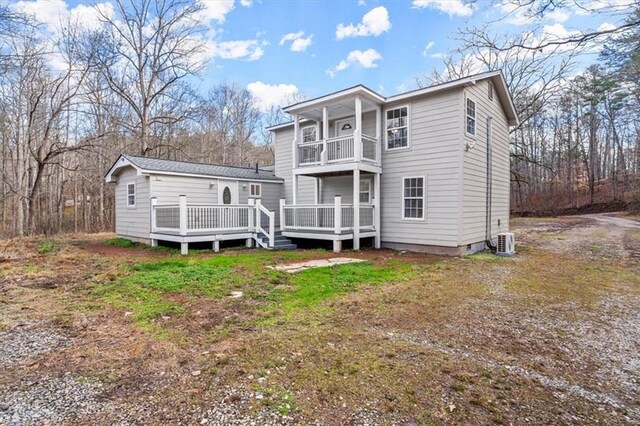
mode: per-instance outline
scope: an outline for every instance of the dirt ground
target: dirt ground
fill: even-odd
[[[58,238],[55,251],[40,254],[43,239],[0,241],[0,424],[328,424],[640,424],[640,223],[617,214],[512,220],[519,254],[509,259],[486,254],[449,258],[371,249],[342,255],[370,260],[374,266],[409,265],[411,272],[380,285],[364,285],[296,315],[263,322],[260,311],[263,296],[213,299],[202,296],[169,295],[186,306],[183,314],[161,316],[149,327],[138,324],[131,313],[94,296],[93,290],[126,274],[126,265],[179,258],[174,252],[155,251],[139,247],[119,248],[102,243],[113,235],[70,235]],[[333,257],[333,253],[309,250],[298,253],[301,260]],[[247,251],[196,254],[189,257],[234,256]],[[269,252],[267,262],[281,263],[283,254]]]

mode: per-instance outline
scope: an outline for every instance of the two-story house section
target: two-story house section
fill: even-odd
[[[509,224],[509,186],[510,182],[509,127],[517,124],[517,115],[502,73],[497,70],[392,96],[385,97],[361,85],[295,104],[283,109],[293,117],[291,122],[270,127],[275,136],[275,175],[283,180],[283,198],[280,202],[279,227],[284,236],[292,238],[332,240],[335,252],[341,249],[343,241],[352,241],[353,248],[358,249],[362,238],[373,238],[375,248],[382,247],[457,255],[485,248],[501,232],[507,232]]]

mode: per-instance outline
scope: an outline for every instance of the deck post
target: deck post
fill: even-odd
[[[220,242],[219,240],[215,240],[214,242],[213,240],[213,251],[216,252],[216,253],[220,251]]]
[[[157,197],[151,197],[150,201],[151,207],[151,231],[152,233],[156,231],[157,226],[156,217],[156,211],[157,201]],[[153,245],[153,240],[152,243]]]
[[[354,161],[359,162],[362,158],[361,153],[362,155],[362,102],[359,96],[355,98],[355,127],[353,135],[354,139]]]
[[[341,213],[342,213],[341,197],[342,196],[338,195],[334,197],[334,230],[335,234],[340,234],[342,230],[342,225],[341,221],[342,217]]]
[[[286,200],[282,197],[279,201],[279,210],[280,214],[279,218],[280,224],[280,230],[284,232],[285,226],[285,206]]]
[[[254,218],[254,228],[253,228],[257,233],[261,227],[261,211],[260,213],[261,200],[259,199],[255,199]]]
[[[294,137],[292,143],[292,160],[293,164],[292,165],[293,169],[297,168],[299,164],[298,160],[298,144],[300,139],[299,134],[300,133],[299,116],[294,114]]]
[[[293,183],[292,187],[293,193],[293,200],[292,200],[294,205],[297,204],[298,198],[297,194],[298,192],[298,175],[296,174],[294,174],[292,183]]]
[[[360,250],[360,200],[359,194],[360,188],[360,170],[356,168],[353,172],[353,250]]]
[[[183,255],[187,255],[188,253],[188,243],[184,242],[182,242],[181,245],[181,254]]]
[[[340,252],[342,248],[342,241],[336,238],[336,239],[333,240],[333,251],[336,253],[340,253]]]
[[[381,247],[380,210],[381,199],[379,193],[380,195],[380,179],[381,177],[380,173],[374,173],[374,197],[373,201],[374,207],[374,215],[373,219],[375,234],[374,242],[374,246],[377,250]]]
[[[382,154],[382,109],[379,105],[376,110],[376,135],[375,133],[376,141],[376,164],[381,164]],[[376,195],[377,197],[377,192]]]
[[[181,236],[186,236],[187,234],[188,223],[187,212],[187,199],[186,195],[179,195],[179,230]]]
[[[248,199],[248,205],[253,207],[249,207],[248,220],[248,227],[250,232],[255,232],[256,230],[256,223],[255,221],[257,208],[255,207],[256,203],[257,200],[253,199],[249,198],[251,199]]]
[[[252,248],[253,246],[253,238],[247,238],[246,241],[246,247],[248,248]]]

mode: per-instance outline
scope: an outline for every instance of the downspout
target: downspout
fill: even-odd
[[[486,210],[485,215],[486,219],[485,228],[485,245],[491,250],[495,252],[496,248],[491,242],[492,216],[492,117],[487,117],[487,133],[486,156]]]

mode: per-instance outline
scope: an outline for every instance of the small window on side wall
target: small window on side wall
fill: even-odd
[[[317,140],[317,137],[316,126],[307,126],[309,127],[304,127],[302,130],[302,135],[303,143],[309,142],[313,142]]]
[[[371,181],[367,179],[368,180],[361,180],[360,183],[360,187],[359,198],[361,203],[370,204],[371,202]]]
[[[492,82],[490,80],[488,83],[488,96],[489,100],[493,100],[494,96],[494,87]]]
[[[261,197],[261,184],[251,183],[250,186],[250,196],[253,197],[257,198]]]
[[[408,220],[421,220],[425,218],[425,177],[405,177],[403,180],[403,211],[402,218]]]
[[[127,206],[130,207],[135,207],[136,203],[135,184],[136,183],[131,183],[127,184]]]
[[[465,130],[467,134],[474,136],[476,135],[476,103],[470,99],[466,98],[466,128]]]
[[[408,107],[405,106],[386,111],[386,120],[385,124],[386,134],[386,146],[387,150],[399,149],[408,147]]]

